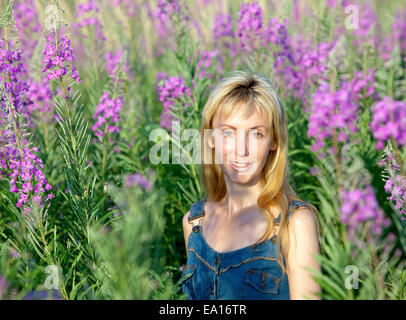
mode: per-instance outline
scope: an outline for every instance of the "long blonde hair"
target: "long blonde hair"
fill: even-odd
[[[257,204],[268,223],[267,230],[254,246],[261,244],[269,238],[276,223],[269,209],[274,206],[280,209],[281,214],[279,231],[276,237],[278,251],[279,263],[285,273],[286,269],[282,261],[282,254],[286,257],[289,248],[288,237],[288,211],[289,201],[296,200],[303,202],[310,208],[316,219],[318,231],[320,234],[320,226],[317,216],[317,209],[307,201],[299,199],[296,193],[288,183],[289,170],[288,159],[288,135],[284,107],[273,88],[268,78],[261,73],[238,71],[232,71],[229,75],[222,79],[212,91],[203,109],[201,133],[202,175],[207,201],[220,201],[226,194],[226,185],[220,165],[211,161],[215,156],[215,149],[208,146],[208,136],[204,134],[205,130],[212,130],[212,120],[220,110],[226,119],[236,110],[235,106],[243,104],[242,111],[245,116],[251,114],[255,111],[265,113],[271,134],[271,139],[276,142],[277,148],[270,151],[262,173],[262,177],[266,184],[261,194],[257,200]]]

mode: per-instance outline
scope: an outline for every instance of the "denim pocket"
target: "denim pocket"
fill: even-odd
[[[266,273],[267,270],[255,269],[248,269],[245,274],[244,282],[243,287],[243,297],[246,299],[270,299],[272,295],[275,295],[279,293],[280,278],[271,273]]]

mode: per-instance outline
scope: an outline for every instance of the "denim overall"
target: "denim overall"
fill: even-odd
[[[182,291],[189,300],[243,300],[247,299],[264,300],[290,300],[288,279],[278,262],[275,242],[276,235],[254,248],[247,246],[239,249],[226,252],[219,252],[213,249],[204,239],[199,219],[199,225],[194,225],[188,241],[188,254],[187,261],[180,280]],[[204,216],[204,203],[207,199],[203,199],[192,204],[189,217],[189,223],[193,220]],[[306,204],[293,199],[289,204],[289,217],[295,209]],[[280,214],[274,221],[280,222]],[[286,268],[286,260],[282,256],[284,265]]]

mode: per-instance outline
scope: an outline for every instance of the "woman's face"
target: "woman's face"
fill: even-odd
[[[213,119],[213,133],[214,141],[209,141],[210,147],[215,147],[215,160],[220,166],[225,174],[231,182],[242,184],[249,184],[257,182],[261,179],[261,173],[267,159],[269,152],[276,149],[276,145],[272,143],[272,137],[265,116],[257,113],[256,111],[247,118],[243,118],[241,112],[237,111],[234,115],[230,116],[228,119],[224,119],[221,113],[215,115]]]

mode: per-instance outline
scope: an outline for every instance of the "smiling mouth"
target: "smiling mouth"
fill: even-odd
[[[251,167],[253,163],[246,162],[244,163],[235,162],[231,162],[231,166],[234,170],[239,171],[244,171]]]
[[[233,162],[232,164],[239,167],[245,167],[251,164],[252,163],[247,162],[245,163]]]

